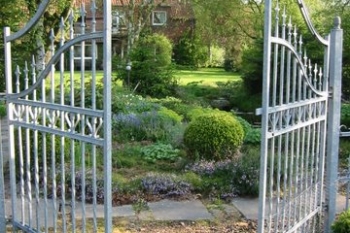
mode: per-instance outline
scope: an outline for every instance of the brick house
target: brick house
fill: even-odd
[[[180,37],[185,33],[190,32],[194,29],[195,23],[194,15],[192,7],[186,0],[154,0],[154,7],[152,7],[151,11],[147,11],[143,19],[144,27],[148,27],[153,32],[163,34],[169,38],[173,43],[177,43]],[[112,13],[113,17],[112,26],[112,43],[113,55],[116,56],[124,57],[128,46],[128,36],[130,24],[127,15],[130,11],[129,5],[131,0],[112,0]],[[90,30],[92,18],[90,0],[76,0],[75,5],[76,7],[85,2],[86,16],[85,22],[86,24],[86,31]],[[99,31],[103,30],[103,16],[102,11],[97,9],[96,18],[96,30]],[[138,11],[142,5],[142,3],[150,0],[135,0],[134,11],[136,21],[138,18]],[[102,57],[102,41],[98,42],[98,54],[97,58],[99,61]],[[86,59],[91,59],[89,44],[86,42]],[[76,33],[79,33],[80,20],[78,20],[76,24]],[[77,54],[79,54],[80,48],[78,44],[75,49]],[[79,56],[76,56],[76,64],[79,65]],[[101,6],[96,8],[102,9]]]

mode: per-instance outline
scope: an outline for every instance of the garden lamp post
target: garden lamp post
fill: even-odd
[[[129,62],[131,61],[127,62],[126,66],[127,76],[127,84],[130,89],[130,78],[131,66],[131,62]]]

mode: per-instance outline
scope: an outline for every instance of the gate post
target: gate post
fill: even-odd
[[[111,90],[112,52],[111,54],[112,48],[112,8],[111,1],[105,0],[104,3],[104,39],[103,44],[104,62],[103,60],[104,76],[103,80],[104,86],[104,107],[103,105],[104,113],[104,204],[105,232],[110,233],[113,231],[112,226],[113,225],[112,220],[112,163],[111,165],[112,157],[112,131],[111,127],[112,123],[112,112],[111,108],[112,94]]]
[[[6,224],[5,205],[5,197],[4,178],[4,167],[3,156],[4,158],[3,148],[2,141],[3,143],[2,134],[2,118],[0,115],[0,232],[6,232]]]
[[[340,120],[341,100],[341,89],[342,67],[342,55],[343,31],[340,27],[341,21],[339,17],[336,17],[334,21],[334,27],[331,32],[330,37],[330,46],[329,83],[330,97],[329,102],[327,138],[326,175],[325,190],[326,188],[326,195],[325,228],[325,232],[331,232],[331,226],[335,218],[336,212],[336,199],[338,187],[338,169],[339,135]]]

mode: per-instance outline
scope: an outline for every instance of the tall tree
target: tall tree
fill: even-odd
[[[135,0],[118,0],[117,5],[121,6],[121,10],[124,11],[127,23],[128,36],[127,45],[127,58],[129,60],[130,52],[135,42],[137,42],[139,38],[141,32],[150,21],[150,18],[153,10],[158,6],[167,0],[141,0],[143,1]]]
[[[0,28],[9,27],[16,31],[20,27],[21,23],[21,19],[23,18],[23,14],[20,8],[16,7],[19,5],[14,1],[2,0],[0,0]],[[4,53],[0,51],[0,80],[4,80],[5,80],[4,73]],[[0,33],[0,50],[3,51],[4,49],[4,45],[3,41],[4,41],[3,33]],[[0,92],[4,92],[5,88],[5,83],[6,82],[2,81],[0,83]]]

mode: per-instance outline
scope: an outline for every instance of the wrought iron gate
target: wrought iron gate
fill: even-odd
[[[13,231],[34,232],[65,232],[78,230],[82,232],[96,232],[98,227],[104,232],[112,232],[111,193],[111,40],[111,1],[105,0],[103,4],[103,31],[96,31],[96,5],[93,0],[90,4],[92,9],[85,9],[84,3],[80,11],[71,13],[67,23],[62,19],[58,34],[51,33],[49,51],[51,55],[46,64],[36,64],[41,62],[34,57],[23,66],[13,67],[11,52],[14,42],[29,33],[31,29],[37,25],[49,4],[50,0],[43,0],[36,14],[20,31],[12,34],[9,28],[5,28],[5,63],[9,132],[9,154],[11,210],[5,211]],[[103,43],[103,87],[97,88],[98,82],[96,69],[97,43]],[[85,71],[86,64],[85,51],[86,43],[91,45],[91,71]],[[79,73],[74,68],[74,61],[79,55]],[[91,17],[91,25],[85,25],[86,11]],[[81,46],[81,55],[74,54],[74,46]],[[5,232],[4,222],[0,221],[0,231]],[[80,18],[79,28],[74,24],[75,18]],[[103,164],[103,168],[97,166],[97,161]],[[97,103],[99,91],[102,96]],[[38,65],[42,66],[43,70],[38,70]],[[100,203],[103,210],[96,207]],[[92,30],[87,32],[87,28]]]
[[[287,15],[285,10],[281,10],[277,2],[266,0],[265,5],[264,65],[263,90],[263,106],[260,110],[262,117],[262,132],[260,182],[259,220],[258,232],[324,232],[328,232],[330,223],[334,218],[335,199],[336,195],[337,163],[339,135],[340,91],[342,36],[339,19],[335,19],[335,24],[330,36],[324,39],[317,33],[312,24],[305,6],[302,0],[298,0],[301,11],[310,31],[324,47],[324,64],[315,64],[309,59],[301,36]],[[324,219],[324,205],[327,206]],[[324,196],[324,184],[327,191]]]

